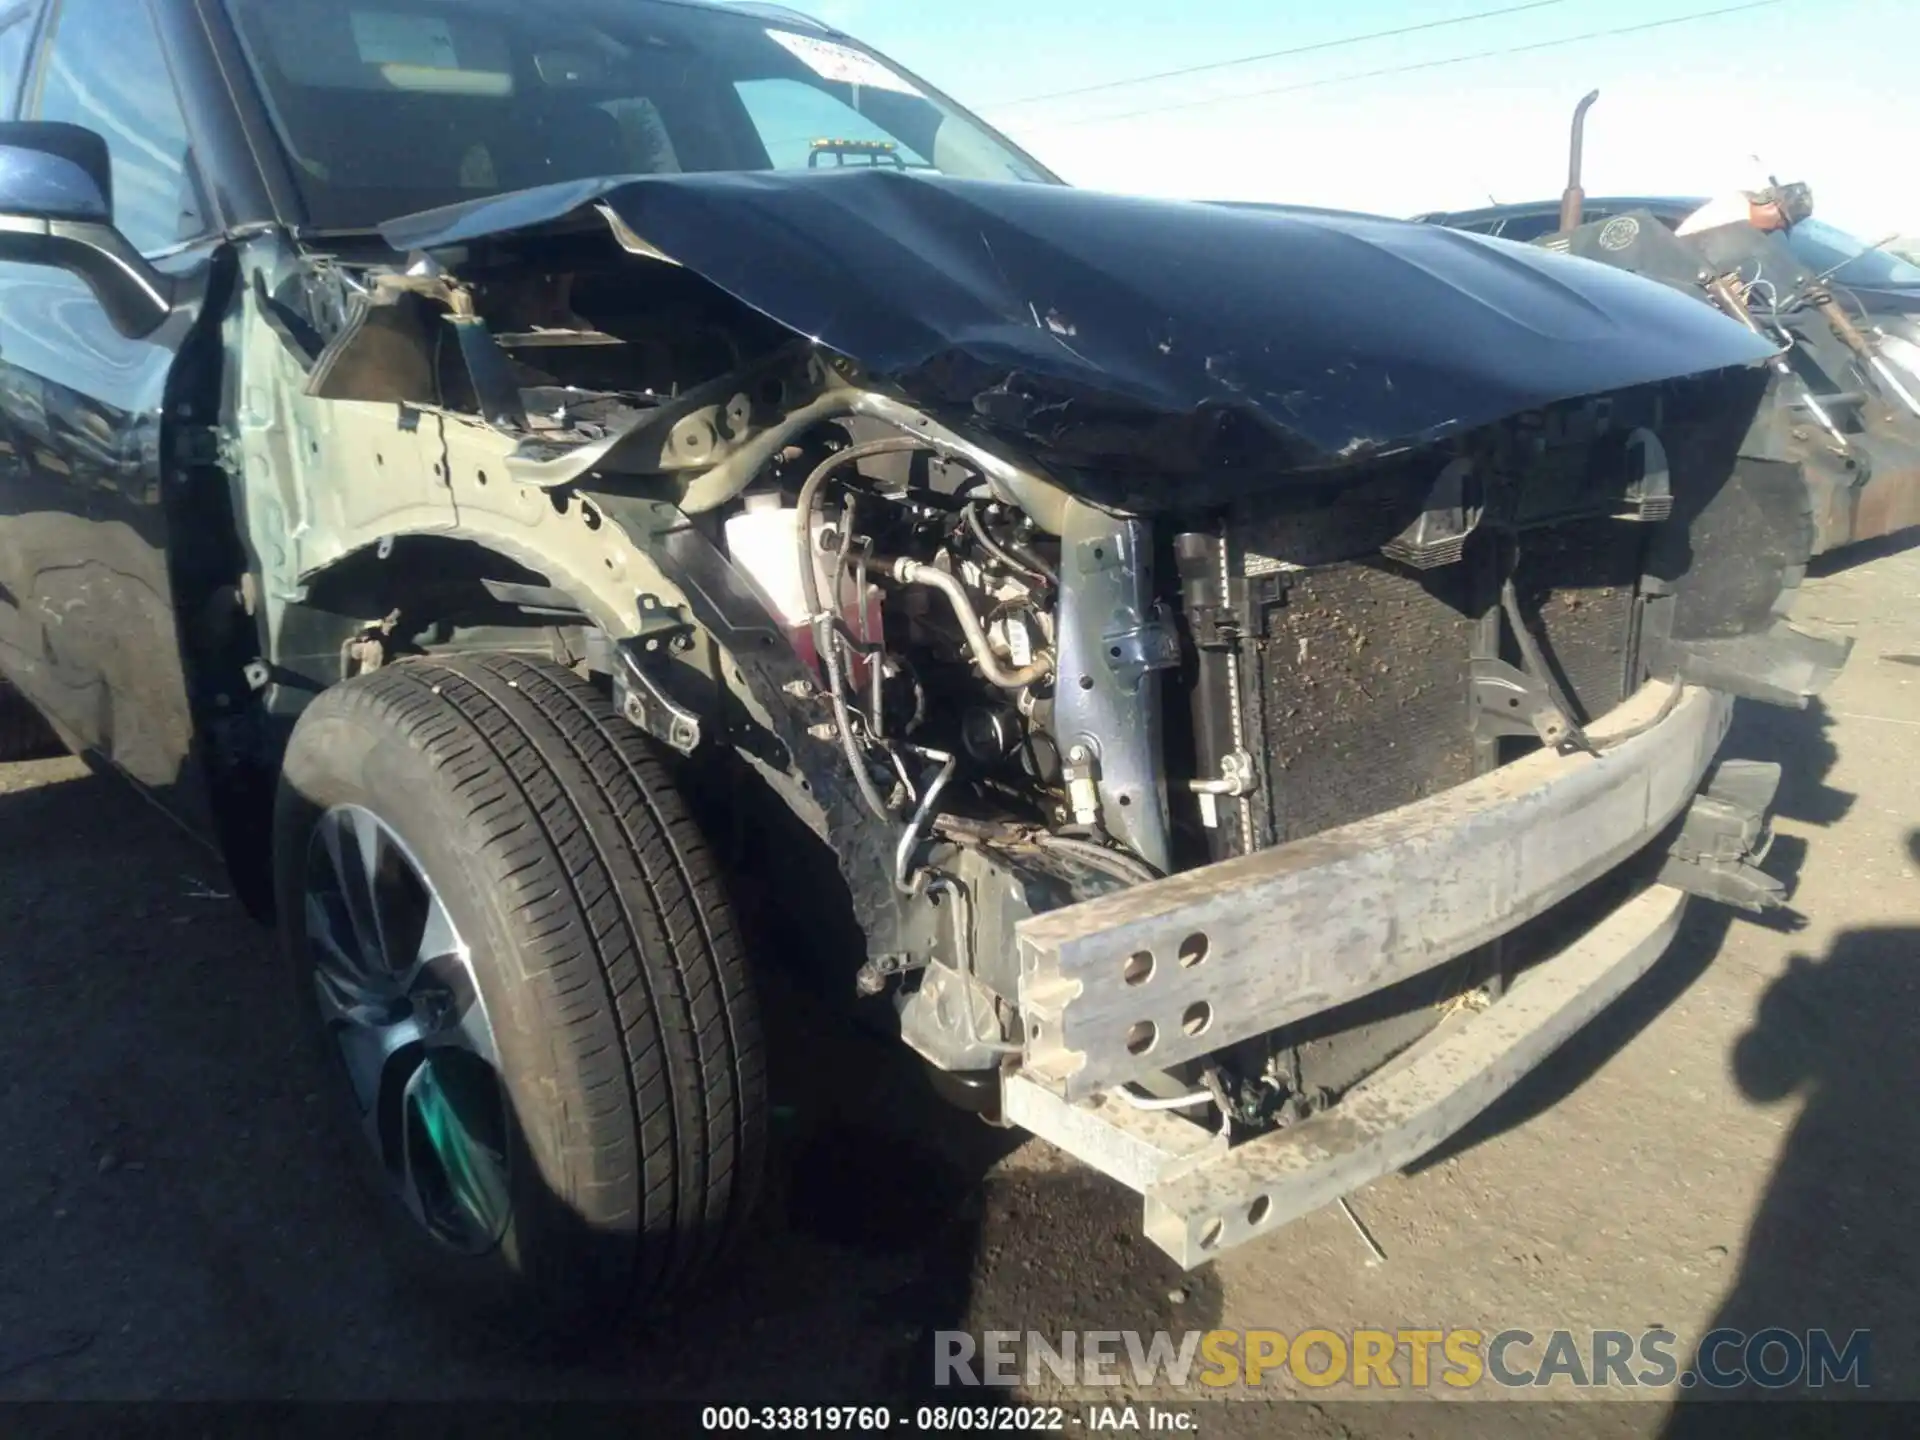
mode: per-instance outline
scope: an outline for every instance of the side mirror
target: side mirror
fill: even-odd
[[[0,260],[62,268],[87,282],[116,329],[130,338],[145,338],[165,321],[173,308],[173,283],[147,263],[113,224],[111,164],[105,139],[84,127],[58,122],[0,122]]]

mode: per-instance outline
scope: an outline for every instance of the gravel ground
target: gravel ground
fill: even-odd
[[[1872,1329],[1874,1395],[1920,1398],[1920,1343],[1910,1303],[1920,1250],[1913,1228],[1920,1050],[1920,549],[1885,546],[1809,583],[1797,618],[1857,637],[1855,659],[1829,697],[1806,712],[1744,709],[1730,751],[1788,764],[1773,868],[1799,872],[1794,914],[1761,926],[1697,905],[1679,945],[1620,1004],[1434,1161],[1366,1189],[1352,1205],[1386,1256],[1379,1260],[1337,1207],[1187,1277],[1136,1236],[1139,1203],[1048,1150],[946,1111],[888,1045],[792,1024],[779,1054],[778,1176],[762,1239],[676,1324],[636,1327],[595,1355],[530,1355],[472,1335],[407,1287],[374,1238],[368,1207],[318,1103],[319,1082],[266,936],[228,900],[218,868],[129,790],[67,758],[0,768],[0,1399],[618,1398],[664,1394],[845,1403],[924,1388],[930,1330],[1263,1327],[1670,1328],[1691,1339],[1713,1326]],[[1205,1434],[1427,1434],[1451,1421],[1317,1391],[1274,1411],[1209,1411]],[[1672,1426],[1666,1404],[1584,1407],[1587,1429],[1644,1435]]]

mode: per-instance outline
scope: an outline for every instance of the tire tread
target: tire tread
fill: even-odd
[[[629,1232],[627,1296],[638,1305],[674,1297],[738,1235],[757,1196],[763,1167],[766,1063],[741,943],[714,860],[660,757],[593,687],[562,668],[512,654],[406,660],[331,690],[314,705],[359,710],[399,730],[447,785],[479,843],[476,860],[509,915],[520,962],[548,1020],[559,1089],[556,1193],[598,1234]]]

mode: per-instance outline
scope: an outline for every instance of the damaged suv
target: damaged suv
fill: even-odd
[[[1813,533],[1797,468],[1747,450],[1773,347],[1685,295],[1607,268],[1400,221],[1123,198],[1075,190],[921,82],[847,37],[790,12],[680,0],[578,0],[557,13],[474,0],[53,0],[0,29],[18,103],[0,133],[0,666],[70,745],[111,762],[221,848],[243,894],[276,919],[369,1166],[430,1267],[558,1322],[673,1298],[740,1228],[762,1165],[768,1101],[754,974],[814,962],[992,1120],[1028,1128],[1139,1191],[1153,1242],[1193,1266],[1415,1158],[1473,1115],[1655,961],[1693,895],[1762,909],[1780,890],[1760,869],[1777,769],[1716,758],[1735,697],[1803,705],[1846,655],[1785,621]]]

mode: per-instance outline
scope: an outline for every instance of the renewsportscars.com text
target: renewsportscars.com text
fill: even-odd
[[[936,1387],[1033,1386],[1049,1380],[1086,1388],[1109,1386],[1260,1387],[1290,1380],[1313,1389],[1344,1385],[1357,1389],[1463,1389],[1486,1385],[1510,1389],[1560,1387],[1587,1388],[1871,1388],[1871,1334],[1867,1331],[1714,1330],[1689,1347],[1670,1329],[1604,1330],[1358,1329],[1344,1332],[1315,1328],[1289,1334],[1276,1330],[1159,1332],[1113,1331],[937,1333],[933,1377]]]

